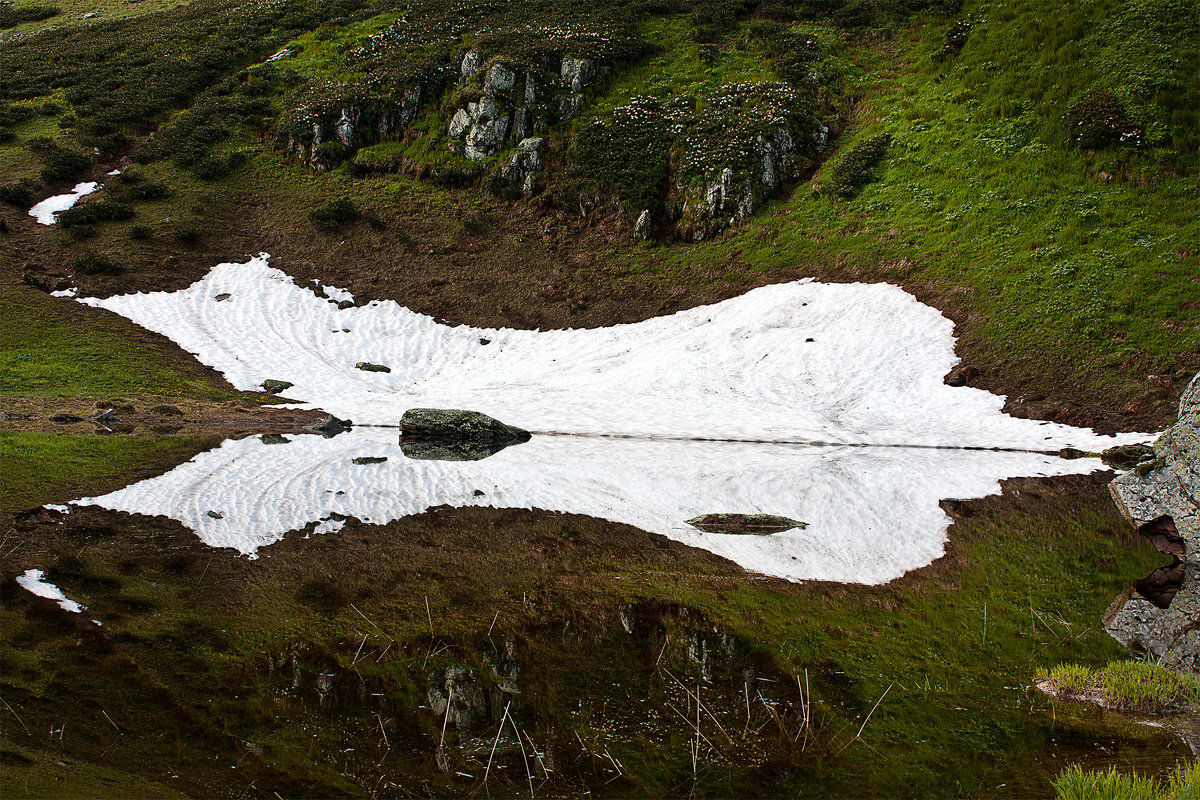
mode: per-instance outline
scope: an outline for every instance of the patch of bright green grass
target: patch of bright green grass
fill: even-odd
[[[122,322],[91,317],[100,312],[88,312],[61,298],[54,298],[30,288],[14,287],[0,290],[0,316],[5,321],[0,332],[0,395],[96,397],[141,393],[177,396],[234,398],[238,394],[215,378],[207,377],[191,360],[173,364],[154,350],[136,342],[137,329]]]
[[[1040,674],[1052,684],[1068,694],[1099,698],[1117,709],[1156,713],[1185,712],[1191,710],[1200,711],[1200,681],[1188,674],[1174,671],[1153,663],[1133,661],[1115,661],[1102,668],[1093,669],[1077,664],[1058,665]]]
[[[176,437],[148,438],[124,436],[75,435],[23,432],[1,432],[0,437],[0,460],[5,465],[0,474],[0,507],[11,513],[33,508],[48,502],[64,502],[86,493],[118,488],[126,482],[132,471],[157,460],[170,459],[175,454],[185,458],[211,440],[207,437]]]
[[[1200,763],[1193,762],[1179,766],[1162,781],[1147,776],[1118,774],[1113,766],[1107,771],[1090,771],[1076,765],[1063,772],[1053,783],[1058,800],[1193,800],[1200,795]]]

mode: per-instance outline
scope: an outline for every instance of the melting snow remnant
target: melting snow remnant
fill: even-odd
[[[71,193],[52,196],[34,205],[28,212],[39,223],[45,225],[55,224],[57,214],[74,206],[79,199],[98,190],[102,186],[96,182],[81,182],[74,187]]]
[[[1094,453],[1117,443],[1146,440],[1144,435],[1099,436],[1088,429],[1012,417],[1001,412],[1004,398],[979,389],[947,386],[942,378],[956,363],[952,322],[897,287],[885,284],[825,284],[807,280],[758,288],[736,298],[637,323],[599,329],[538,331],[450,327],[387,300],[346,308],[302,288],[261,255],[244,264],[221,264],[186,290],[79,300],[112,311],[169,337],[223,374],[239,389],[253,390],[269,378],[290,382],[289,397],[360,424],[394,424],[412,407],[473,409],[531,431],[660,438],[986,448],[1056,451],[1067,446]],[[356,370],[357,363],[388,364],[390,373]]]
[[[63,610],[73,613],[80,613],[86,607],[68,598],[58,587],[43,580],[44,571],[36,569],[30,569],[16,578],[17,583],[24,588],[37,596],[56,601]]]
[[[255,438],[228,441],[165,474],[77,504],[173,518],[195,532],[208,546],[233,548],[247,555],[315,522],[315,533],[335,533],[347,517],[378,525],[444,505],[539,509],[580,514],[631,525],[719,555],[749,570],[786,579],[881,584],[929,563],[943,554],[950,519],[938,504],[943,498],[973,498],[999,493],[1002,478],[1088,473],[1101,465],[1094,459],[1069,460],[1038,453],[957,449],[837,446],[536,435],[529,442],[476,462],[407,459],[395,429],[357,427],[332,439],[304,434],[279,447]],[[772,514],[806,522],[807,526],[768,535],[744,535],[698,530],[687,522],[716,508],[747,514]],[[222,514],[217,518],[205,512],[213,498],[221,498]]]

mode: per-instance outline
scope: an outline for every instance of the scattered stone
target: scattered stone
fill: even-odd
[[[264,434],[259,438],[263,445],[274,445],[290,443],[291,440],[281,434],[275,433],[270,433],[268,434]]]
[[[485,346],[491,343],[491,340],[486,338],[480,338],[479,340],[479,344],[483,346]]]
[[[960,364],[949,372],[945,378],[945,384],[954,387],[960,387],[965,386],[981,374],[979,369],[973,366],[965,365]]]
[[[311,431],[322,435],[326,438],[331,438],[339,434],[350,430],[353,424],[352,421],[339,419],[330,415],[321,420],[305,426],[305,430]]]
[[[225,301],[231,297],[231,293],[221,293],[216,295],[214,299],[219,302]]]
[[[175,406],[167,404],[155,405],[149,409],[149,413],[165,416],[180,416],[183,412]]]
[[[221,513],[211,510],[207,511],[207,516],[214,519],[223,519],[223,515]]]
[[[271,379],[267,379],[261,384],[265,392],[273,395],[278,394],[293,386],[293,382]]]
[[[353,465],[370,465],[388,462],[388,457],[357,457],[352,460]]]
[[[802,529],[807,527],[807,523],[780,516],[761,514],[718,513],[699,516],[685,522],[704,532],[744,535],[768,535],[794,529]]]
[[[355,301],[348,299],[344,299],[337,302],[337,309],[342,310],[355,307]]]
[[[1143,461],[1154,459],[1154,450],[1151,446],[1143,444],[1133,444],[1129,445],[1119,445],[1101,452],[1101,458],[1104,464],[1119,470],[1131,470]]]
[[[390,367],[383,365],[374,364],[369,362],[357,362],[356,367],[357,369],[369,372],[390,373],[391,371]]]

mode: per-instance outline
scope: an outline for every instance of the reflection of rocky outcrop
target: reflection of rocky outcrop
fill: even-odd
[[[1200,671],[1197,653],[1200,648],[1200,375],[1195,376],[1181,398],[1178,421],[1155,442],[1152,461],[1145,461],[1110,484],[1110,491],[1121,513],[1161,551],[1177,556],[1175,564],[1156,571],[1119,597],[1105,614],[1105,626],[1116,639],[1176,669]]]

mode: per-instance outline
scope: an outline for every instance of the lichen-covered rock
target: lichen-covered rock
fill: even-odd
[[[353,423],[349,420],[345,420],[329,415],[323,419],[305,426],[305,429],[322,435],[326,438],[331,438],[339,434],[351,430]]]
[[[647,209],[642,211],[635,222],[633,238],[637,241],[643,241],[649,238],[651,234],[651,218],[650,211]]]
[[[1143,444],[1118,445],[1105,450],[1101,454],[1102,462],[1115,469],[1124,470],[1134,469],[1141,462],[1154,459],[1154,450],[1151,446]]]
[[[465,53],[461,62],[460,69],[461,80],[465,80],[479,71],[482,67],[483,62],[482,55],[477,49],[473,49]]]
[[[1152,576],[1118,598],[1105,615],[1105,625],[1110,634],[1126,645],[1143,651],[1170,668],[1200,672],[1200,541],[1200,374],[1195,376],[1181,398],[1178,420],[1154,442],[1152,468],[1124,473],[1108,486],[1121,515],[1167,552],[1183,556],[1162,575]]]
[[[261,384],[265,392],[269,394],[278,394],[293,386],[293,382],[271,379],[267,379]]]
[[[529,432],[503,423],[491,417],[476,411],[448,409],[417,408],[406,411],[400,421],[402,436],[407,439],[446,442],[503,443],[525,442],[530,438]]]

